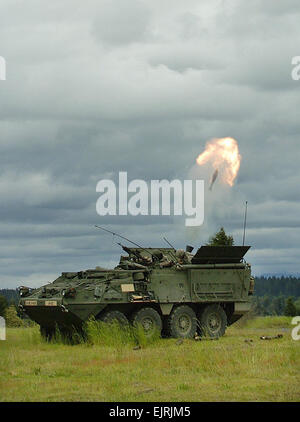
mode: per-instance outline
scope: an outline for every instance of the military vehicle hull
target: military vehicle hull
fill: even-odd
[[[188,263],[175,262],[173,249],[160,248],[164,256],[164,261],[150,263],[146,265],[136,262],[138,248],[126,248],[130,255],[120,260],[120,264],[112,271],[98,268],[74,273],[64,273],[54,282],[33,291],[21,289],[20,308],[32,319],[42,326],[42,330],[49,333],[57,327],[66,330],[73,328],[81,328],[83,323],[91,317],[105,321],[116,319],[122,322],[129,321],[135,324],[140,323],[150,335],[157,328],[174,337],[193,337],[197,331],[212,337],[223,335],[227,326],[233,323],[250,310],[253,290],[253,282],[250,265],[241,261],[240,256],[220,259],[220,249],[217,250],[219,258],[202,256],[201,247]],[[222,253],[228,256],[234,246],[226,250]],[[216,250],[208,252],[216,256]],[[147,248],[150,252],[155,249]]]

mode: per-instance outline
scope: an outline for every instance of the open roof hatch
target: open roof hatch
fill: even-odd
[[[252,246],[201,246],[191,260],[192,264],[212,264],[237,263],[241,262],[244,256],[250,248]]]

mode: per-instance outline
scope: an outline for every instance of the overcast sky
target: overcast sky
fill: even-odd
[[[255,275],[267,273],[300,273],[300,191],[300,82],[291,79],[292,57],[300,55],[300,0],[205,1],[151,0],[62,0],[43,2],[36,0],[0,0],[0,53],[7,61],[7,80],[0,83],[0,288],[13,288],[21,284],[38,286],[52,280],[62,272],[117,264],[120,249],[113,237],[94,228],[94,224],[101,224],[145,246],[164,246],[162,236],[166,236],[177,248],[189,243],[197,247],[206,242],[211,234],[222,226],[241,244],[245,200],[249,201],[246,243],[253,247],[247,255]],[[203,150],[208,139],[232,136],[238,141],[242,162],[236,183],[232,189],[224,188],[218,179],[212,192],[206,191],[205,225],[197,229],[186,228],[183,220],[165,217],[101,217],[96,214],[96,183],[103,178],[117,179],[118,171],[127,171],[129,179],[182,179],[195,174],[209,182],[208,173],[195,168],[195,159]]]

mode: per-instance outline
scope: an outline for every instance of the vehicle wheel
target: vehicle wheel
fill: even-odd
[[[145,307],[136,312],[133,316],[132,320],[133,326],[137,326],[139,324],[143,327],[146,337],[149,338],[156,334],[158,332],[160,336],[162,329],[162,321],[160,316],[158,312],[154,309],[150,307]]]
[[[106,323],[110,323],[116,321],[120,324],[122,325],[126,325],[128,324],[128,320],[125,315],[122,312],[115,310],[111,311],[108,311],[100,317],[100,320]]]
[[[193,338],[197,329],[197,322],[196,315],[194,311],[191,307],[186,305],[182,305],[175,308],[170,315],[168,319],[168,325],[169,333],[171,337],[180,338]]]
[[[47,341],[51,341],[55,333],[55,329],[53,328],[46,327],[41,325],[40,328],[40,333],[43,338]]]
[[[213,338],[217,338],[223,336],[225,332],[227,324],[227,317],[225,312],[223,308],[219,305],[207,305],[202,311],[199,316],[200,331],[201,335],[206,336]]]

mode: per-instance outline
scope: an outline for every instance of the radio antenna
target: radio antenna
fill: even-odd
[[[152,254],[152,252],[141,246],[129,239],[119,234],[109,230],[97,225],[94,226],[99,229],[100,229],[109,233],[113,235],[115,235],[131,243],[141,249],[145,251],[151,255],[153,259],[153,260],[157,260],[157,258],[156,256]]]
[[[248,201],[246,201],[245,206],[245,211],[244,224],[243,239],[243,247],[245,244],[245,234],[246,230],[247,216]]]
[[[165,241],[171,248],[175,250],[174,246],[164,237],[163,236],[163,240],[165,240]]]

